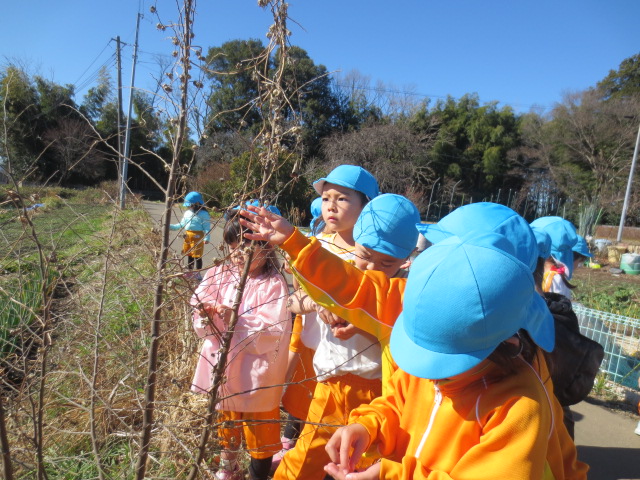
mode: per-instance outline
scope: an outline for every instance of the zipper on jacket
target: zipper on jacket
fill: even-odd
[[[435,382],[434,385],[435,395],[434,400],[434,404],[428,425],[423,435],[414,455],[415,458],[419,458],[420,454],[429,435],[431,430],[438,410],[442,402],[442,394],[439,388]]]

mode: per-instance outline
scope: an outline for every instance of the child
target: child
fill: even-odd
[[[553,435],[554,417],[549,393],[531,364],[539,346],[546,350],[552,350],[554,337],[552,320],[542,298],[535,293],[530,267],[516,259],[514,245],[502,235],[475,232],[465,237],[449,237],[429,248],[416,259],[409,274],[402,312],[391,334],[391,352],[399,367],[392,378],[389,393],[351,412],[349,426],[338,429],[326,447],[332,461],[325,470],[336,478],[345,478],[354,468],[362,452],[376,445],[384,459],[361,474],[353,474],[346,478],[470,478],[476,479],[513,478],[586,478],[586,466],[576,464],[575,475],[569,476],[562,460],[562,446]]]
[[[325,223],[322,217],[322,197],[316,197],[312,202],[310,208],[312,219],[309,226],[310,230],[310,235],[314,236],[320,233],[324,230]]]
[[[570,222],[558,216],[549,216],[536,219],[531,223],[531,227],[542,230],[548,234],[551,240],[551,254],[546,260],[542,288],[544,292],[552,292],[561,294],[571,299],[572,295],[571,290],[576,287],[568,282],[571,278],[574,266],[574,257],[572,249],[578,241],[578,236],[574,225]]]
[[[188,278],[195,278],[201,281],[200,272],[203,266],[202,259],[205,244],[210,242],[210,215],[205,209],[203,197],[199,192],[192,191],[187,194],[184,201],[183,206],[190,208],[184,214],[182,220],[177,224],[170,224],[170,230],[185,229],[182,251],[183,254],[187,255],[189,271],[186,276]],[[194,265],[197,272],[194,274]]]
[[[309,480],[324,478],[323,466],[328,459],[324,448],[328,439],[337,426],[344,423],[351,408],[362,403],[366,403],[380,394],[381,360],[380,346],[376,339],[363,333],[355,333],[347,339],[338,340],[328,326],[309,315],[305,315],[303,334],[315,325],[316,340],[309,339],[304,344],[314,349],[313,366],[318,379],[302,431],[295,445],[283,458],[273,477],[278,480],[303,478]],[[321,235],[323,246],[345,260],[353,259],[355,246],[353,235],[354,226],[360,213],[367,202],[378,195],[378,187],[375,178],[363,168],[350,165],[341,165],[313,184],[322,199],[322,217],[328,230],[334,233]],[[290,299],[292,304],[303,299],[297,294]],[[305,306],[299,313],[312,313]]]
[[[585,399],[591,390],[596,376],[604,356],[604,349],[600,344],[581,334],[578,319],[572,308],[571,301],[566,297],[558,293],[543,291],[542,286],[546,261],[551,255],[551,238],[545,231],[534,225],[532,229],[538,242],[539,257],[537,267],[534,273],[534,282],[538,293],[542,295],[554,319],[556,338],[556,344],[552,352],[545,353],[545,357],[550,373],[553,384],[554,393],[563,410],[563,422],[570,436],[574,439],[574,421],[572,412],[569,407]]]
[[[191,303],[194,307],[193,321],[196,332],[204,341],[192,385],[193,392],[208,393],[212,386],[212,371],[218,360],[221,335],[227,329],[240,278],[246,259],[246,250],[252,247],[254,251],[242,299],[238,309],[238,319],[231,342],[223,383],[219,387],[218,395],[221,399],[216,407],[223,423],[218,432],[224,449],[220,456],[220,469],[216,474],[217,480],[242,479],[236,458],[243,432],[251,459],[249,470],[251,479],[268,479],[272,457],[279,449],[280,430],[279,425],[279,406],[285,374],[290,331],[290,318],[286,310],[288,287],[279,271],[273,248],[263,244],[252,245],[242,237],[242,231],[236,214],[228,220],[223,230],[223,241],[231,248],[230,261],[210,269],[192,297]]]

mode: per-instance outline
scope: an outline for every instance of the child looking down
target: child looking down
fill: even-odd
[[[474,232],[466,237],[449,237],[429,248],[416,259],[408,276],[402,313],[393,329],[390,342],[391,352],[399,368],[393,376],[388,394],[352,411],[348,426],[338,429],[326,447],[332,460],[325,470],[337,479],[386,478],[418,479],[461,478],[485,479],[506,478],[586,478],[586,469],[567,475],[562,464],[561,446],[553,438],[554,419],[551,396],[531,364],[539,347],[551,351],[554,340],[553,321],[543,300],[535,291],[530,268],[515,258],[513,245],[503,235]],[[375,445],[384,459],[364,472],[353,473],[361,453]]]

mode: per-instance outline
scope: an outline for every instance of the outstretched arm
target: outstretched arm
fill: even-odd
[[[294,233],[295,228],[284,218],[270,211],[263,207],[247,206],[246,209],[242,209],[239,213],[245,218],[240,219],[241,224],[252,231],[244,234],[245,238],[251,240],[266,241],[275,246],[277,246],[281,244]]]

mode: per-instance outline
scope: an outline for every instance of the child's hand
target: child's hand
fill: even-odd
[[[219,315],[222,319],[225,324],[225,325],[229,323],[231,318],[232,310],[232,308],[224,305],[217,305],[213,308],[215,308],[215,313]]]
[[[331,462],[324,467],[325,472],[337,480],[378,480],[380,477],[381,464],[379,462],[374,464],[365,470],[360,472],[354,472],[345,474],[340,471],[339,466]]]
[[[353,325],[346,322],[342,323],[336,324],[331,328],[332,333],[334,337],[340,340],[344,341],[349,339],[361,330]]]
[[[280,245],[293,234],[294,228],[287,220],[263,207],[247,206],[246,209],[241,209],[239,213],[244,217],[240,219],[240,223],[245,227],[253,231],[253,233],[245,233],[244,237],[250,240],[266,241],[275,246]]]
[[[213,307],[210,303],[206,303],[202,302],[195,305],[194,308],[195,312],[201,317],[209,317],[215,313],[215,307]]]
[[[365,427],[357,423],[352,424],[338,429],[327,443],[325,449],[329,456],[332,463],[325,465],[325,471],[335,478],[342,479],[360,479],[377,478],[379,477],[359,476],[352,476],[356,465],[369,444],[370,437]],[[361,474],[363,475],[368,473],[377,466],[374,465]],[[380,467],[378,463],[377,472],[379,473]]]

